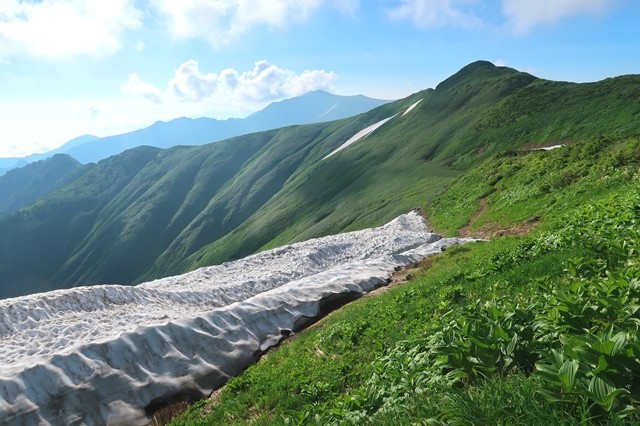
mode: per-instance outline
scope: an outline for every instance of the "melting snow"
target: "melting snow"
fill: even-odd
[[[365,138],[377,129],[396,116],[396,114],[392,116],[377,122],[371,125],[360,131],[353,136],[339,147],[323,158],[323,160],[328,158],[332,156],[338,152],[344,149],[361,139]]]
[[[340,146],[330,153],[323,158],[324,160],[330,157],[354,143],[369,136],[372,133],[380,127],[398,115],[399,113],[377,122],[365,128],[354,135]],[[405,115],[416,107],[422,100],[421,99],[416,102],[410,106],[402,113],[401,117]]]
[[[319,116],[322,117],[326,115],[336,108],[337,106],[337,104],[334,105],[326,111]]]
[[[401,115],[404,116],[415,108],[423,99],[420,99],[405,110],[405,112]]]
[[[553,145],[553,146],[537,148],[537,150],[543,150],[548,151],[556,149],[564,146],[564,144],[559,144],[557,145]]]
[[[0,301],[0,424],[148,424],[144,409],[150,404],[182,393],[206,395],[255,361],[256,354],[275,344],[302,319],[319,316],[323,300],[336,295],[362,294],[386,282],[397,267],[416,262],[448,245],[469,241],[464,239],[443,239],[426,231],[424,220],[416,212],[401,216],[382,227],[310,240],[257,254],[240,260],[134,286],[103,285],[61,290]]]

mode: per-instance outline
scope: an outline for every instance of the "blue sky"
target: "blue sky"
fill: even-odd
[[[435,85],[467,64],[480,58],[525,71],[543,78],[581,82],[594,81],[618,75],[640,73],[640,0],[134,0],[0,0],[0,157],[19,156],[54,148],[74,137],[89,133],[101,136],[128,131],[181,116],[222,118],[242,117],[274,101],[322,88],[338,94],[360,94],[393,100]]]

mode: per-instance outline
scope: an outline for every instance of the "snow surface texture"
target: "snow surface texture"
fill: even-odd
[[[258,355],[308,319],[324,314],[325,306],[337,297],[353,298],[386,283],[396,268],[416,262],[448,245],[471,241],[467,239],[444,239],[427,232],[424,221],[416,212],[401,216],[381,227],[310,240],[257,254],[240,260],[134,286],[104,285],[61,290],[0,301],[0,424],[147,424],[146,408],[178,396],[205,396],[255,361]]]
[[[323,158],[324,160],[330,157],[346,148],[356,142],[367,137],[376,130],[398,115],[399,113],[392,116],[379,121],[369,126],[358,132],[350,138],[340,146]],[[402,113],[401,117],[405,116],[408,113],[416,107],[422,100],[421,98],[420,100],[416,102],[410,106]]]

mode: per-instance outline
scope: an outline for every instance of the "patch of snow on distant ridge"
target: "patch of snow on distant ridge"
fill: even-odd
[[[423,99],[421,99],[419,100],[407,108],[407,110],[405,110],[401,117],[405,116],[408,113],[414,109]]]
[[[541,150],[548,151],[560,148],[564,146],[564,144],[557,144],[559,145],[555,145],[546,147],[537,148],[537,150]]]
[[[76,288],[26,296],[0,301],[0,424],[145,424],[149,422],[144,409],[152,403],[181,394],[205,396],[254,362],[257,354],[278,342],[302,320],[319,316],[323,301],[331,297],[359,295],[385,283],[397,267],[417,262],[449,245],[471,241],[467,239],[444,239],[427,232],[424,220],[414,212],[402,216],[381,227],[320,238],[278,248],[235,261],[130,287],[110,285]]]
[[[339,105],[335,104],[333,106],[319,116],[322,117],[326,115],[335,109],[335,108]]]
[[[339,147],[324,157],[323,160],[324,160],[332,156],[338,152],[346,148],[356,142],[367,137],[376,130],[383,125],[398,115],[400,113],[397,113],[392,116],[377,122],[363,129],[354,135]],[[408,113],[416,107],[423,99],[421,99],[416,102],[410,106],[402,113],[401,117],[405,116]],[[326,115],[330,110],[325,113]]]
[[[338,152],[346,148],[359,140],[367,137],[377,129],[396,116],[398,114],[394,114],[394,115],[385,119],[379,121],[371,125],[360,131],[353,136],[339,147],[323,158],[323,160],[328,158],[332,156]]]

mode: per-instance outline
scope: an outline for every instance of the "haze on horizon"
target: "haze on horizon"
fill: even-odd
[[[640,3],[630,0],[563,0],[536,3],[525,0],[228,0],[214,2],[203,0],[162,1],[120,0],[44,0],[36,2],[5,0],[0,5],[0,157],[20,156],[52,149],[77,136],[88,133],[101,136],[125,132],[181,116],[218,118],[243,117],[275,101],[320,89],[343,95],[359,94],[392,100],[432,86],[471,61],[485,59],[553,80],[594,81],[617,75],[639,73],[640,59],[635,53],[640,35],[636,20],[640,15]]]

